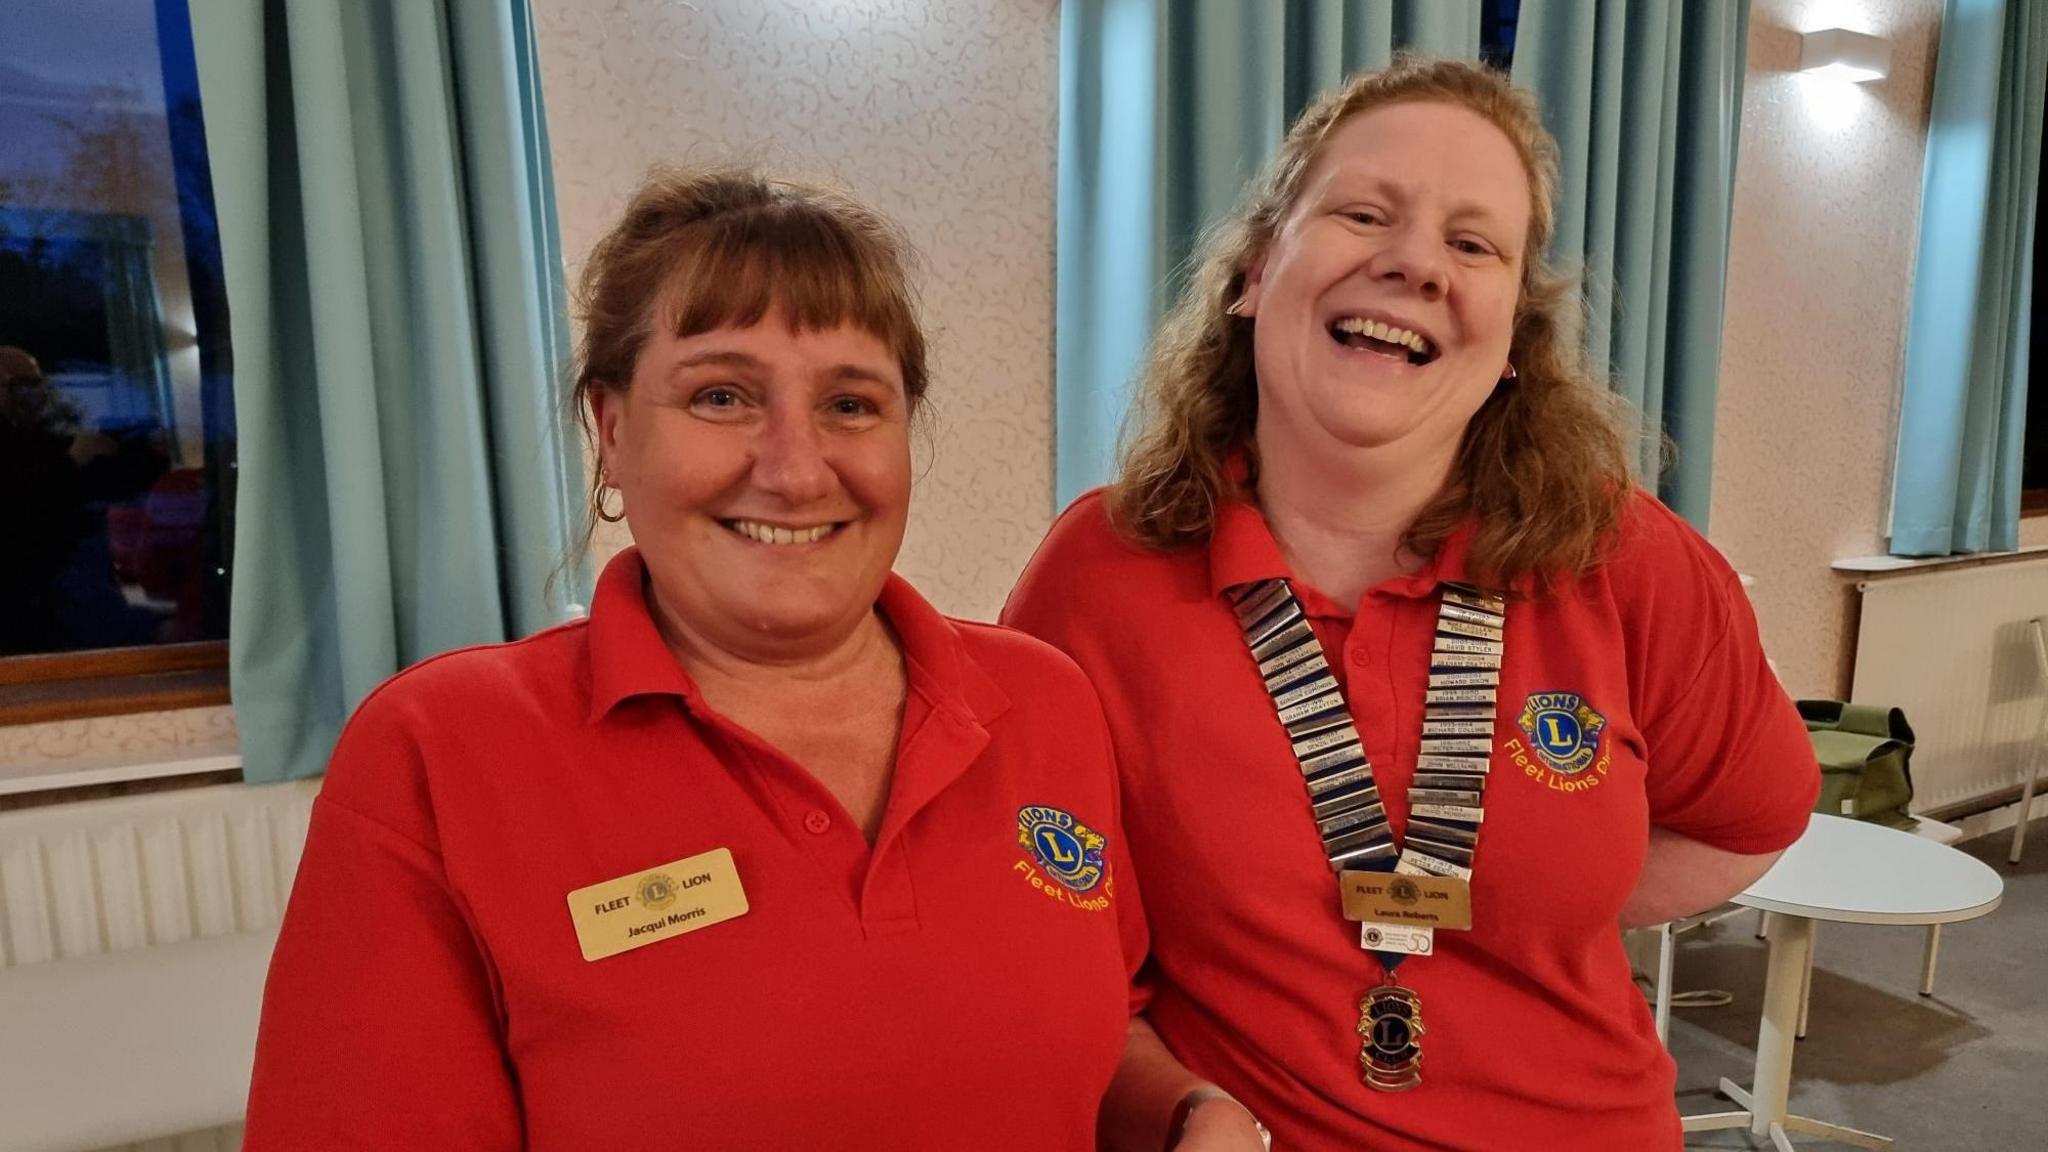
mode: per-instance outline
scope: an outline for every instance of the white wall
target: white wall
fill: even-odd
[[[1053,185],[1056,145],[1058,6],[1053,0],[535,0],[536,21],[566,250],[573,272],[650,164],[742,162],[844,185],[900,223],[928,261],[922,284],[927,326],[933,337],[936,432],[920,455],[931,467],[915,489],[911,527],[898,568],[945,612],[993,617],[1051,516]],[[600,538],[601,557],[623,544],[622,532]]]
[[[1754,596],[1766,645],[1794,695],[1835,696],[1846,693],[1854,643],[1854,592],[1828,568],[1832,559],[1883,552],[1903,335],[1917,228],[1922,162],[1941,0],[1754,0],[1743,106],[1715,448],[1710,535],[1738,567],[1760,580]],[[1894,44],[1890,75],[1872,84],[1848,85],[1795,75],[1798,32],[1838,25],[1888,37]]]

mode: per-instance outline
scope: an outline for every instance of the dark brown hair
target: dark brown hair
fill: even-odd
[[[1468,109],[1498,127],[1517,150],[1529,178],[1531,210],[1523,277],[1508,357],[1519,375],[1498,387],[1469,422],[1447,485],[1411,525],[1402,543],[1417,555],[1432,555],[1459,523],[1476,516],[1480,522],[1468,560],[1477,577],[1503,586],[1528,573],[1548,578],[1578,574],[1597,563],[1631,493],[1630,463],[1619,423],[1620,401],[1586,375],[1577,351],[1573,311],[1580,303],[1572,281],[1552,271],[1542,259],[1554,225],[1558,154],[1533,98],[1496,71],[1463,61],[1401,56],[1387,69],[1359,73],[1309,106],[1291,127],[1274,162],[1250,188],[1241,207],[1205,237],[1194,272],[1156,336],[1109,496],[1111,515],[1124,535],[1154,547],[1172,547],[1206,541],[1219,503],[1238,495],[1227,461],[1239,449],[1255,457],[1256,388],[1252,321],[1228,314],[1256,257],[1272,245],[1331,134],[1350,117],[1395,103],[1442,103]]]
[[[639,356],[657,323],[679,337],[756,324],[777,308],[798,332],[851,324],[872,334],[896,356],[912,414],[918,413],[928,386],[927,348],[910,283],[911,247],[889,220],[843,192],[774,178],[741,168],[688,172],[657,167],[632,196],[619,222],[593,247],[581,274],[575,303],[582,330],[573,367],[573,403],[587,435],[593,435],[591,397],[599,389],[622,394],[629,386]],[[593,471],[583,543],[586,548],[603,500],[603,474]]]

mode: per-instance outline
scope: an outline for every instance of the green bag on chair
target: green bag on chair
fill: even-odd
[[[1814,811],[1909,829],[1916,825],[1908,811],[1913,794],[1909,763],[1915,736],[1901,709],[1822,700],[1800,700],[1795,703],[1807,727],[1822,773],[1822,787]]]

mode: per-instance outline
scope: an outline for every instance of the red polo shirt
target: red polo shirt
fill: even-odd
[[[1208,547],[1148,552],[1113,535],[1100,494],[1089,494],[1061,517],[1013,593],[1004,619],[1066,649],[1093,678],[1110,721],[1124,784],[1125,824],[1152,927],[1149,1018],[1178,1057],[1246,1102],[1288,1150],[1596,1149],[1634,1152],[1681,1147],[1672,1065],[1631,977],[1615,921],[1638,876],[1652,822],[1737,853],[1782,849],[1803,831],[1819,778],[1802,724],[1763,659],[1752,614],[1732,572],[1714,549],[1648,495],[1635,500],[1610,562],[1555,596],[1510,601],[1490,779],[1474,865],[1471,931],[1437,931],[1435,955],[1408,959],[1398,972],[1422,1000],[1422,1086],[1404,1094],[1382,1095],[1361,1083],[1357,1007],[1378,968],[1341,912],[1336,881],[1322,854],[1297,765],[1222,591],[1232,584],[1290,574],[1260,512],[1244,502],[1225,506]],[[1440,580],[1464,580],[1469,528],[1421,572],[1371,588],[1352,609],[1295,584],[1341,682],[1398,836],[1405,827]],[[1545,756],[1517,723],[1528,700],[1539,694],[1573,694],[1598,720],[1584,725],[1591,758]]]
[[[643,564],[629,551],[603,573],[590,617],[520,642],[447,654],[398,675],[366,700],[343,734],[318,801],[266,989],[245,1140],[246,1149],[1019,1149],[1092,1149],[1097,1105],[1124,1048],[1131,969],[1144,951],[1144,921],[1129,876],[1107,731],[1091,688],[1070,661],[1038,641],[998,627],[947,620],[893,576],[879,603],[904,646],[910,692],[887,810],[873,849],[836,799],[798,764],[710,709],[658,636],[642,598]],[[591,962],[583,958],[567,894],[719,848],[729,849],[749,908],[743,915]]]

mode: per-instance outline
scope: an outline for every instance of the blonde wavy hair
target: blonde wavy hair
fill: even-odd
[[[1229,314],[1253,263],[1275,240],[1331,134],[1350,117],[1395,103],[1443,103],[1470,110],[1498,127],[1515,147],[1529,176],[1531,207],[1525,264],[1509,351],[1517,377],[1501,384],[1468,423],[1450,479],[1409,528],[1402,544],[1417,555],[1431,556],[1467,518],[1479,521],[1467,562],[1476,578],[1503,588],[1529,574],[1544,582],[1578,575],[1598,564],[1630,499],[1633,483],[1624,426],[1626,404],[1586,375],[1577,347],[1574,309],[1582,307],[1575,280],[1551,269],[1543,259],[1554,228],[1558,154],[1532,96],[1497,72],[1469,62],[1403,55],[1386,69],[1359,73],[1309,106],[1291,127],[1274,162],[1251,187],[1237,211],[1206,234],[1193,273],[1155,338],[1108,497],[1112,520],[1124,535],[1141,544],[1167,549],[1207,541],[1219,503],[1249,495],[1232,480],[1228,460],[1238,450],[1250,456],[1255,483],[1257,398],[1252,320]]]

